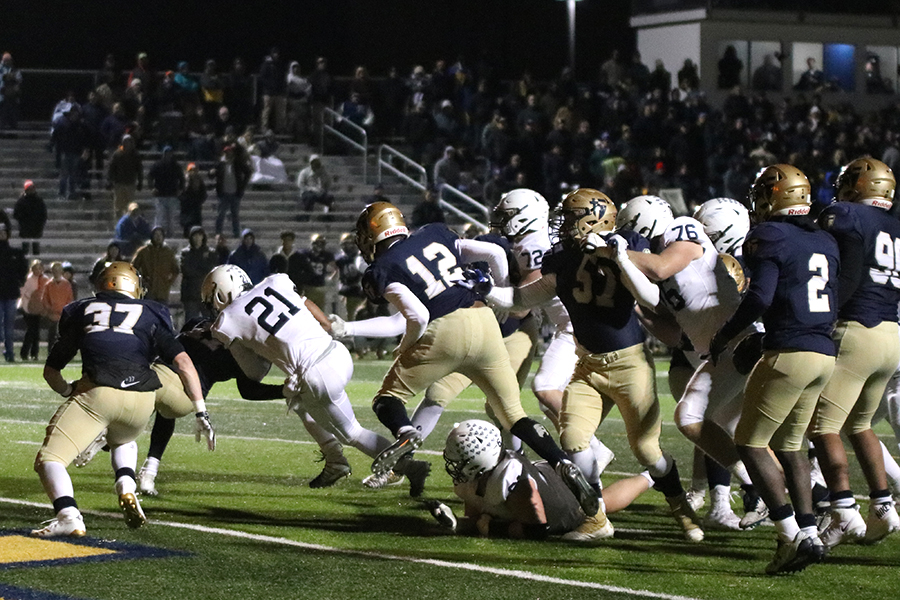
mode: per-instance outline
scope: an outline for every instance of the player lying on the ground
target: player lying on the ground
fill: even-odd
[[[564,540],[588,542],[610,537],[615,533],[613,527],[602,510],[593,515],[585,515],[577,500],[550,465],[543,461],[532,463],[516,451],[502,449],[499,429],[484,420],[468,420],[455,425],[448,436],[443,455],[447,471],[454,483],[454,491],[464,502],[464,515],[458,519],[447,505],[438,502],[430,503],[431,512],[441,525],[456,533],[520,538],[541,539],[549,535],[561,535]],[[607,511],[614,512],[627,506],[652,485],[650,474],[646,473],[618,481],[604,490]]]

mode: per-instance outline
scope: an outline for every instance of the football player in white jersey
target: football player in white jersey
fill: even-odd
[[[648,238],[655,253],[616,252],[616,258],[634,289],[639,303],[655,312],[671,313],[698,356],[708,355],[710,340],[721,325],[731,316],[741,300],[741,294],[726,266],[700,222],[690,217],[675,218],[665,200],[655,196],[639,196],[626,203],[618,213],[617,229],[634,231]],[[733,473],[740,481],[746,495],[755,496],[749,476],[738,456],[733,440],[734,429],[740,416],[743,387],[746,377],[738,372],[729,354],[722,355],[716,363],[705,359],[699,364],[676,408],[675,419],[679,430],[710,457]],[[717,485],[713,490],[713,505],[706,524],[733,529],[739,529],[739,521],[730,509],[730,488],[726,485]]]
[[[334,341],[326,330],[331,328],[328,319],[314,303],[297,293],[294,284],[286,274],[271,275],[254,287],[244,271],[233,265],[223,265],[212,270],[204,280],[201,290],[201,299],[219,315],[211,330],[214,337],[227,347],[247,349],[265,359],[283,371],[287,376],[284,389],[288,406],[304,419],[304,424],[322,448],[328,445],[330,433],[342,443],[353,446],[372,458],[391,445],[389,440],[361,426],[355,416],[345,389],[352,375],[353,363],[347,348]],[[429,463],[409,459],[398,463],[394,470],[410,477],[411,495],[420,494],[430,469]]]
[[[520,285],[525,285],[539,278],[544,255],[551,250],[549,223],[549,206],[543,196],[529,189],[522,188],[511,191],[504,195],[492,212],[491,227],[505,237],[511,244],[522,278]],[[572,325],[568,312],[558,297],[554,297],[539,307],[556,329],[552,339],[541,359],[541,364],[532,381],[532,389],[540,404],[542,410],[559,430],[559,416],[564,391],[573,373],[578,360]],[[600,474],[614,457],[613,452],[595,437],[591,436],[590,447],[596,458]],[[599,191],[581,187],[568,195],[569,202],[587,209]]]

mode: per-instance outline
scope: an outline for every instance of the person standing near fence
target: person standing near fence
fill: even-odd
[[[37,192],[36,186],[32,180],[25,180],[23,187],[23,193],[17,201],[13,211],[13,218],[18,222],[20,239],[22,237],[22,249],[24,253],[37,255],[41,254],[38,240],[42,237],[47,218],[47,209],[44,200]]]
[[[20,356],[23,361],[38,359],[41,321],[44,311],[41,299],[44,288],[50,279],[44,272],[43,263],[38,259],[34,259],[31,263],[29,273],[20,291],[20,297],[18,301],[18,308],[22,311],[26,329]]]
[[[28,269],[23,253],[20,249],[11,247],[9,241],[10,230],[6,224],[0,224],[0,329],[3,333],[4,339],[4,354],[6,362],[14,362],[14,351],[13,347],[14,335],[14,325],[17,302],[20,295],[20,288],[25,282]]]

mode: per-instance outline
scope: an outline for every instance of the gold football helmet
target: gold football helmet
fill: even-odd
[[[374,260],[375,250],[377,243],[391,237],[399,235],[407,237],[409,233],[403,216],[400,210],[392,204],[387,202],[374,202],[363,209],[356,223],[356,244],[366,261],[370,263]]]
[[[735,257],[726,253],[720,253],[718,257],[722,260],[729,275],[734,281],[739,292],[742,293],[746,290],[748,283],[741,265]]]
[[[562,221],[559,234],[560,239],[572,239],[579,240],[591,233],[600,233],[613,231],[616,222],[617,208],[610,198],[605,194],[595,189],[587,188],[579,188],[566,195],[561,204]]]
[[[858,202],[887,210],[891,208],[896,186],[896,181],[891,169],[885,163],[870,157],[863,157],[852,161],[843,167],[835,183],[835,200],[840,201]]]
[[[774,216],[805,215],[809,213],[811,202],[811,188],[808,180],[804,173],[792,165],[782,164],[777,164],[763,168],[758,174],[752,186],[749,194],[752,208],[752,214],[757,222],[763,222]]]
[[[111,263],[102,270],[95,283],[98,292],[112,291],[124,294],[134,299],[141,299],[145,293],[140,273],[136,270],[132,264],[122,261],[117,261]]]

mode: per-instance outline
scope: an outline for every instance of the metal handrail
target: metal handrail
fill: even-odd
[[[487,217],[490,213],[489,209],[481,203],[459,190],[448,184],[442,184],[439,189],[439,191],[442,195],[444,191],[450,191],[452,195],[458,198]]]
[[[323,108],[320,138],[320,151],[324,153],[324,141],[325,133],[327,132],[344,141],[346,144],[362,153],[363,182],[367,182],[368,144],[368,135],[365,129],[359,126],[345,118],[339,113],[329,108]],[[330,125],[326,123],[326,115],[332,117],[333,121],[336,120],[350,127],[350,129],[361,135],[361,141],[354,140]]]
[[[487,232],[489,228],[484,223],[479,221],[453,205],[441,199],[439,202],[441,208],[452,213],[465,222],[475,225],[483,232]]]
[[[381,182],[382,176],[382,169],[386,169],[399,178],[405,180],[421,190],[427,189],[427,172],[424,166],[417,163],[412,159],[387,144],[383,144],[378,147],[377,154],[377,180]],[[390,162],[383,158],[384,152],[398,159],[407,165],[418,174],[419,178],[417,181],[396,167]]]

